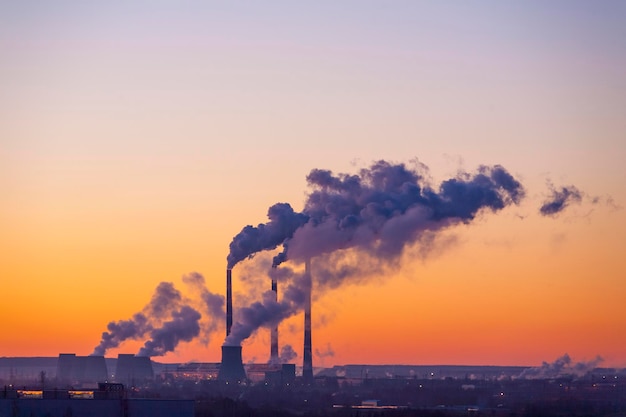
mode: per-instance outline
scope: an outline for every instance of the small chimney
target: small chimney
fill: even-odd
[[[233,318],[232,305],[232,270],[227,268],[226,273],[226,336],[228,337],[230,333],[232,325]]]
[[[276,364],[280,362],[278,350],[278,325],[272,327],[271,332],[270,363]],[[278,299],[277,286],[277,282],[274,278],[271,282],[271,288],[274,293],[274,298],[276,302]]]
[[[304,338],[303,361],[303,380],[308,383],[313,382],[312,348],[311,321],[311,298],[312,284],[310,259],[307,259],[305,263],[305,285],[307,288],[307,293],[305,297],[304,318]]]
[[[218,375],[218,380],[226,382],[241,382],[246,380],[246,375],[242,361],[242,346],[228,346],[224,345],[222,348],[222,360]]]

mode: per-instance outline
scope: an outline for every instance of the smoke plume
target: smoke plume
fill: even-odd
[[[134,314],[130,319],[110,322],[107,326],[107,331],[103,332],[100,343],[95,347],[92,355],[104,356],[109,349],[119,347],[125,340],[138,340],[149,338],[139,352],[139,356],[159,356],[175,349],[180,341],[190,341],[201,333],[206,339],[214,332],[222,321],[224,300],[223,296],[211,293],[206,287],[204,277],[196,272],[183,276],[183,281],[191,288],[192,298],[185,298],[175,287],[173,283],[167,282],[159,283],[149,303],[139,312]],[[201,310],[206,318],[202,320]]]
[[[102,333],[101,341],[99,345],[95,347],[92,355],[104,356],[107,350],[113,348],[117,347],[126,340],[135,340],[141,338],[153,328],[155,322],[159,322],[174,308],[181,302],[182,297],[179,291],[175,289],[173,284],[168,282],[161,282],[158,285],[149,303],[143,308],[141,312],[134,314],[131,319],[114,322],[110,322],[107,326],[108,331]]]
[[[189,341],[196,337],[200,331],[199,321],[201,317],[200,313],[188,306],[184,306],[179,310],[172,311],[172,320],[165,322],[161,328],[152,329],[150,336],[151,340],[146,341],[144,345],[136,356],[161,356],[175,349],[179,342],[184,341]]]
[[[272,327],[277,325],[282,321],[294,315],[299,311],[301,311],[304,304],[307,285],[306,286],[301,283],[303,276],[294,274],[290,281],[283,281],[282,300],[276,300],[273,291],[269,290],[263,293],[260,301],[256,301],[248,306],[237,309],[237,316],[230,333],[225,340],[225,345],[230,346],[238,346],[244,340],[251,336],[254,331],[261,327]],[[287,283],[286,287],[283,283]]]
[[[550,194],[547,200],[545,200],[539,210],[542,216],[555,216],[562,211],[568,206],[573,203],[580,203],[584,194],[573,185],[556,188],[554,186],[550,181],[548,184]]]
[[[312,192],[308,195],[303,213],[296,213],[289,204],[279,203],[271,207],[268,212],[270,222],[253,227],[249,225],[233,238],[227,260],[229,268],[260,251],[273,249],[282,244],[284,250],[274,258],[274,267],[288,259],[302,260],[341,249],[356,247],[380,257],[398,256],[406,246],[418,240],[423,233],[429,230],[437,230],[459,223],[471,222],[482,208],[496,212],[512,203],[518,203],[525,194],[522,185],[501,166],[482,166],[474,173],[461,173],[454,178],[444,181],[435,192],[420,173],[409,168],[404,164],[394,164],[381,160],[360,171],[358,175],[342,174],[335,175],[329,170],[313,169],[306,178]]]
[[[573,363],[569,355],[566,353],[551,363],[543,362],[541,366],[525,369],[519,376],[519,378],[526,379],[550,379],[562,377],[581,377],[592,371],[604,360],[599,356],[590,361]]]
[[[206,287],[205,280],[202,274],[195,272],[193,272],[182,277],[183,282],[188,285],[194,294],[198,294],[200,298],[203,310],[211,320],[205,327],[205,331],[210,332],[208,333],[215,331],[219,323],[223,323],[225,315],[224,308],[225,300],[224,296],[210,292]]]
[[[301,213],[296,213],[288,203],[277,203],[269,208],[267,215],[270,220],[268,223],[260,224],[255,227],[250,225],[244,227],[240,233],[234,237],[230,245],[230,252],[227,258],[228,269],[233,268],[236,264],[242,260],[252,256],[259,251],[273,249],[284,243],[286,239],[293,235],[294,231],[308,220],[307,216]]]
[[[315,284],[325,288],[334,288],[342,285],[348,277],[360,276],[364,277],[383,270],[397,260],[406,248],[420,242],[431,243],[439,232],[456,224],[469,223],[483,210],[496,212],[509,205],[519,203],[525,193],[521,184],[500,165],[479,167],[475,173],[462,173],[445,181],[435,190],[429,185],[422,173],[427,169],[423,164],[414,170],[403,164],[394,164],[380,160],[354,174],[334,174],[329,170],[313,169],[306,178],[311,190],[306,199],[303,212],[296,213],[289,204],[279,203],[269,208],[269,223],[245,227],[233,239],[227,259],[229,268],[261,251],[274,249],[282,245],[282,251],[275,257],[272,266],[276,267],[287,260],[299,262],[312,258],[316,258]],[[272,294],[266,293],[261,300],[238,310],[238,316],[225,343],[229,345],[237,345],[261,326],[274,325],[302,310],[306,288],[301,275],[288,268],[273,268],[271,274],[281,275],[275,271],[288,270],[280,283],[283,290],[281,302],[274,300]]]
[[[94,348],[92,355],[99,356],[104,356],[107,350],[109,349],[118,347],[123,341],[130,339],[134,339],[142,337],[150,328],[147,317],[141,313],[136,313],[130,320],[122,320],[115,322],[110,322],[107,326],[108,331],[102,333],[100,344]]]
[[[325,346],[324,350],[315,349],[315,355],[319,358],[334,357],[335,353],[330,343],[327,343],[326,348]]]
[[[307,177],[308,184],[313,190],[308,196],[304,211],[311,218],[306,224],[297,230],[289,241],[286,258],[302,260],[343,249],[355,248],[376,257],[389,259],[398,257],[407,246],[416,242],[428,231],[438,231],[459,223],[470,223],[482,208],[496,212],[513,203],[518,203],[524,195],[523,186],[501,166],[480,167],[475,174],[464,173],[443,182],[436,191],[427,185],[418,172],[409,169],[403,164],[392,164],[379,160],[368,169],[362,169],[358,175],[339,174],[335,175],[325,170],[313,170]]]
[[[292,361],[297,358],[297,354],[294,350],[292,346],[288,344],[286,344],[281,348],[280,357],[280,363],[288,363]]]

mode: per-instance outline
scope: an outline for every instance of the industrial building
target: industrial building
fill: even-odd
[[[172,400],[127,398],[123,384],[113,384],[99,383],[97,389],[69,390],[40,390],[18,389],[7,387],[0,393],[0,417],[118,417],[194,417],[194,400]]]

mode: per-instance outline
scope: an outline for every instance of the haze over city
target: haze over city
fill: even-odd
[[[539,365],[559,358],[617,368],[626,367],[625,281],[626,111],[626,6],[620,2],[435,3],[411,2],[234,3],[118,1],[96,4],[61,1],[34,5],[21,2],[0,4],[0,155],[2,284],[0,356],[42,356],[138,353],[162,362],[220,362],[222,344],[243,344],[243,362],[268,362],[271,326],[279,322],[281,352],[293,362],[302,363],[304,261],[312,260],[313,362],[316,367],[352,364]],[[232,268],[235,335],[225,341],[225,269]],[[270,277],[278,279],[278,304],[270,298]]]

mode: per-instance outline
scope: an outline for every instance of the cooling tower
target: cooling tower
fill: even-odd
[[[77,356],[74,354],[60,354],[57,367],[57,378],[58,382],[71,383],[94,383],[106,381],[108,373],[104,356]]]
[[[270,361],[268,362],[275,364],[280,362],[278,350],[278,325],[272,327],[271,334]],[[271,288],[274,293],[274,298],[276,302],[278,300],[277,287],[277,281],[273,279],[271,283]]]
[[[73,377],[73,366],[76,356],[75,354],[61,353],[58,358],[57,367],[56,377],[58,381],[63,382],[68,382],[72,381]]]
[[[230,333],[232,325],[233,318],[232,303],[232,270],[227,268],[226,275],[226,334],[227,338]]]
[[[222,360],[218,375],[218,380],[229,382],[240,382],[246,380],[246,375],[242,361],[242,346],[228,346],[224,345],[222,348]]]
[[[76,366],[73,368],[78,380],[85,382],[101,382],[107,380],[108,373],[104,356],[87,356],[83,357],[77,357],[78,363],[78,368],[80,371],[76,373]]]
[[[118,356],[115,377],[115,381],[129,385],[133,385],[151,380],[154,378],[154,374],[150,357],[141,357],[130,354],[119,354]]]
[[[306,382],[313,382],[312,349],[311,320],[311,303],[312,281],[310,260],[305,261],[305,285],[307,288],[307,292],[305,300],[304,315],[304,338],[303,361],[303,380]]]

